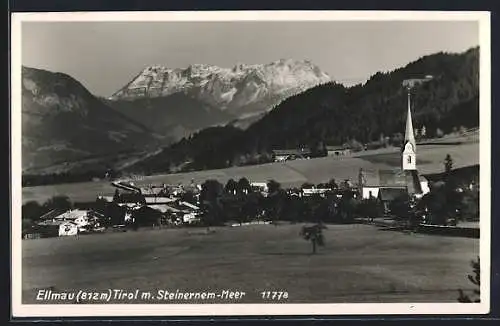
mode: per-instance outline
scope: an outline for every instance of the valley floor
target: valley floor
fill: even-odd
[[[266,182],[273,179],[281,183],[283,187],[301,186],[305,182],[319,183],[326,182],[332,178],[341,181],[346,179],[357,180],[360,167],[367,171],[381,169],[392,169],[400,166],[400,149],[391,148],[373,151],[368,151],[345,157],[328,157],[305,160],[298,160],[281,163],[273,163],[251,166],[226,168],[226,169],[200,171],[187,173],[147,176],[135,181],[136,185],[157,184],[165,183],[170,184],[189,184],[193,181],[200,184],[209,179],[215,179],[224,183],[231,178],[236,180],[245,177],[252,182]],[[455,168],[464,167],[479,164],[479,142],[456,145],[446,145],[432,144],[418,147],[417,164],[421,174],[443,172],[444,168],[443,162],[446,154],[450,154],[453,160]],[[108,181],[90,182],[27,187],[22,188],[22,203],[35,200],[41,203],[55,195],[65,195],[75,202],[81,202],[94,201],[98,195],[110,195],[114,194],[114,189]]]
[[[344,303],[445,302],[457,302],[458,289],[473,290],[467,276],[471,271],[470,263],[479,253],[479,240],[382,231],[371,225],[329,225],[325,232],[326,247],[320,247],[316,255],[311,255],[311,245],[299,236],[301,225],[265,225],[219,228],[211,228],[211,233],[203,228],[144,230],[107,234],[99,234],[75,237],[26,240],[22,242],[22,273],[23,303],[35,303],[36,290],[50,288],[55,291],[70,290],[95,290],[120,289],[150,291],[154,293],[160,289],[172,291],[214,291],[225,290],[244,291],[246,295],[240,303],[264,303],[259,292],[266,290],[288,291],[288,303]],[[151,300],[147,303],[169,303],[164,301]],[[235,301],[219,301],[215,303],[230,303]]]

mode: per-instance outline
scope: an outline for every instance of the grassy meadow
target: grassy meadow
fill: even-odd
[[[279,226],[263,225],[204,229],[196,228],[148,230],[70,237],[24,240],[22,244],[22,282],[24,303],[33,303],[38,289],[76,290],[138,289],[155,293],[159,289],[187,291],[244,291],[247,295],[239,301],[216,301],[212,303],[265,303],[259,293],[265,290],[287,291],[289,296],[286,302],[301,303],[346,303],[439,302],[456,302],[458,295],[457,289],[471,290],[471,284],[466,277],[471,271],[469,261],[475,259],[479,251],[479,240],[384,231],[370,225],[329,225],[325,232],[326,247],[320,247],[316,255],[311,255],[311,245],[299,236],[301,225],[284,224]],[[152,300],[147,303],[169,303]]]

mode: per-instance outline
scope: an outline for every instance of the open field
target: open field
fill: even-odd
[[[22,246],[22,264],[23,303],[34,303],[35,290],[52,287],[54,291],[77,290],[138,289],[156,294],[159,289],[187,291],[201,291],[238,290],[247,293],[241,303],[263,303],[258,292],[265,290],[280,290],[289,292],[288,302],[300,303],[307,302],[327,303],[362,302],[384,303],[397,302],[456,302],[458,295],[457,289],[472,290],[466,275],[471,272],[470,261],[478,255],[480,242],[476,239],[443,237],[385,231],[369,225],[329,225],[325,233],[326,247],[320,247],[317,255],[311,255],[311,245],[298,236],[301,225],[261,225],[227,228],[212,228],[213,233],[208,233],[203,229],[166,229],[74,237],[24,240]],[[150,299],[149,303],[169,303]],[[230,303],[235,301],[213,301],[219,303]]]
[[[305,182],[311,182],[316,183],[325,182],[332,178],[339,180],[349,179],[356,180],[360,167],[366,170],[383,169],[391,169],[399,166],[399,148],[389,148],[380,150],[363,152],[350,157],[327,157],[308,160],[299,160],[282,163],[273,163],[251,166],[165,175],[148,176],[136,181],[136,185],[156,183],[179,183],[188,184],[193,180],[198,183],[202,183],[207,179],[216,179],[224,183],[231,178],[236,179],[245,177],[254,182],[265,182],[273,178],[285,187],[292,186],[299,186]],[[418,167],[421,174],[443,172],[443,163],[445,156],[449,153],[452,157],[456,168],[479,164],[479,142],[456,145],[424,145],[418,147],[417,157],[419,161]],[[32,200],[42,202],[55,195],[67,195],[74,201],[94,201],[97,195],[110,195],[115,191],[108,181],[92,182],[40,186],[23,188],[23,203]]]

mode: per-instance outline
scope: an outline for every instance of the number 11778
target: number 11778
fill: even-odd
[[[261,298],[267,300],[279,300],[288,299],[288,292],[284,291],[262,291],[261,293],[260,291]]]

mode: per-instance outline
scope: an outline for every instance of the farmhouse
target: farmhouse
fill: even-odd
[[[66,221],[70,221],[75,224],[79,227],[83,227],[88,225],[89,224],[88,211],[84,210],[74,209],[76,210],[70,210],[63,213],[53,218],[55,220]]]
[[[68,236],[78,235],[78,228],[77,224],[69,221],[59,220],[47,220],[37,224],[34,228],[34,232],[40,234],[40,237],[47,237]]]
[[[351,150],[350,149],[343,146],[326,146],[328,156],[347,156],[351,154]]]
[[[281,149],[273,150],[273,157],[275,162],[281,162],[289,160],[308,158],[310,158],[311,152],[309,149],[305,148],[300,148],[302,149]]]

